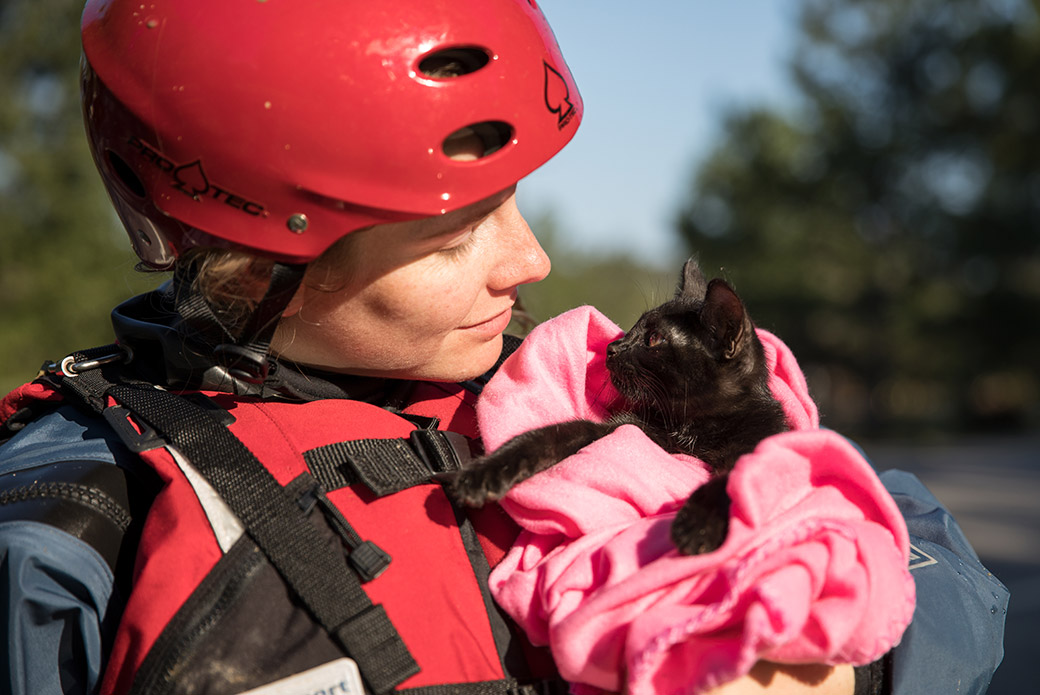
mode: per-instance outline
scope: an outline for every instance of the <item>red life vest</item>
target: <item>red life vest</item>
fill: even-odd
[[[400,415],[360,401],[333,399],[303,403],[275,402],[212,392],[180,400],[203,404],[225,428],[298,505],[310,528],[306,532],[350,561],[370,606],[338,634],[370,661],[384,654],[410,656],[413,667],[386,666],[394,674],[384,677],[384,664],[360,665],[366,689],[432,695],[448,684],[454,692],[508,693],[529,691],[533,676],[524,666],[533,652],[492,603],[486,587],[486,577],[516,536],[516,527],[496,506],[464,513],[453,506],[440,486],[425,479],[442,464],[430,461],[446,442],[430,425],[474,437],[472,395],[456,385],[421,384]],[[131,396],[144,392],[178,399],[165,392],[126,386],[106,390],[104,415],[164,483],[148,513],[139,542],[131,592],[113,644],[101,693],[194,692],[233,695],[271,684],[287,684],[277,692],[323,692],[314,684],[298,686],[294,678],[344,660],[344,643],[315,620],[314,608],[294,587],[322,581],[331,566],[298,554],[291,563],[303,578],[288,582],[255,530],[270,520],[241,520],[209,479],[225,477],[224,485],[251,485],[236,479],[238,461],[223,462],[209,448],[221,449],[223,438],[189,433],[180,439],[152,423]],[[384,613],[403,646],[400,651],[378,623]],[[35,388],[21,392],[28,399],[53,398],[52,392]],[[221,470],[201,472],[195,458],[206,459]],[[297,542],[286,541],[290,559]],[[149,425],[163,433],[153,437]]]

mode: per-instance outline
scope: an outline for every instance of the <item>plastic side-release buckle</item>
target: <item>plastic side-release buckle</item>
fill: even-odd
[[[225,367],[229,375],[246,383],[255,385],[263,383],[269,373],[269,366],[266,354],[243,346],[225,343],[215,347],[213,351],[217,361]]]
[[[427,469],[434,473],[458,470],[464,466],[471,458],[468,440],[461,434],[449,431],[417,429],[412,431],[409,438],[413,449],[422,460]]]

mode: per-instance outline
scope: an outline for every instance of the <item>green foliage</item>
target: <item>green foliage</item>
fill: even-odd
[[[723,142],[699,170],[678,227],[708,268],[721,267],[742,293],[759,323],[778,332],[794,348],[808,374],[828,424],[865,435],[938,429],[1027,426],[1035,421],[1040,386],[1040,222],[1040,94],[1036,89],[1035,66],[1040,63],[1040,24],[1036,2],[960,0],[806,0],[799,15],[802,40],[790,66],[801,98],[794,115],[752,110],[728,114]]]
[[[6,0],[0,7],[0,81],[0,189],[0,345],[0,393],[33,377],[43,360],[58,358],[76,349],[112,341],[107,318],[111,305],[155,283],[154,278],[140,276],[132,270],[136,262],[89,157],[78,106],[80,0]]]
[[[549,276],[541,282],[521,289],[521,295],[524,306],[535,322],[546,320],[577,306],[592,305],[626,331],[646,309],[660,303],[673,295],[682,263],[677,264],[674,272],[664,273],[650,269],[621,254],[608,254],[590,256],[576,252],[565,243],[566,234],[559,230],[551,213],[530,220],[531,227],[554,264]]]

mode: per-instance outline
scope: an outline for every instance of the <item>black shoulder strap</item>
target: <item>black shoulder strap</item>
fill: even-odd
[[[106,413],[109,395],[169,443],[177,447],[209,481],[241,521],[256,544],[313,616],[354,661],[371,691],[378,694],[389,692],[420,669],[380,604],[375,606],[364,591],[357,574],[350,570],[342,553],[326,543],[294,496],[279,484],[247,447],[211,412],[190,400],[145,384],[130,383],[104,367],[104,353],[113,346],[72,355],[52,368],[48,376],[75,405],[95,413]]]
[[[462,434],[430,428],[413,430],[409,439],[395,438],[354,440],[334,443],[302,452],[308,467],[325,489],[332,490],[361,482],[376,495],[382,497],[416,485],[429,482],[434,474],[461,468],[470,458],[469,443]]]
[[[321,625],[357,663],[367,685],[374,693],[386,693],[420,670],[381,606],[372,604],[355,573],[348,568],[345,558],[326,543],[293,496],[282,487],[244,444],[206,410],[188,400],[164,391],[117,385],[107,393],[166,438],[186,456],[223,497],[269,560]]]

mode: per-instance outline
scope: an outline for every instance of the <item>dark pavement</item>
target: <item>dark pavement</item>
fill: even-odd
[[[1006,622],[1005,657],[991,684],[989,695],[1029,695],[1040,692],[1040,434],[1021,438],[967,440],[956,444],[905,446],[886,444],[864,445],[865,450],[878,469],[898,468],[915,473],[953,513],[988,569],[1007,586],[1011,594]]]

